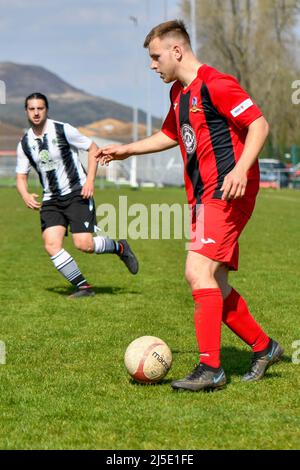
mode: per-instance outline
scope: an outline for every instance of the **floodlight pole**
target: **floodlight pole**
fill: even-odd
[[[168,0],[164,0],[164,21],[167,21],[168,17]]]
[[[192,48],[194,53],[197,54],[197,50],[196,29],[196,0],[190,0],[190,14],[191,34],[191,42]]]
[[[169,101],[166,96],[165,90],[163,88],[162,93],[162,114],[163,116],[167,114],[168,110]],[[165,22],[168,21],[168,0],[164,0],[163,3],[163,17]]]
[[[134,73],[134,94],[133,115],[132,138],[134,142],[138,140],[138,101],[137,97],[138,89],[138,77],[137,73],[138,67],[138,53],[137,44],[135,44],[136,52],[133,71]],[[130,181],[130,187],[138,187],[137,180],[137,167],[136,156],[131,157]],[[134,16],[130,16],[129,18],[133,23],[136,29],[138,25],[138,19]]]
[[[146,84],[147,91],[146,95],[147,101],[147,107],[146,126],[146,135],[151,137],[152,133],[152,123],[151,102],[151,72],[148,67],[147,71]],[[146,3],[146,20],[147,30],[150,30],[150,5],[149,0],[147,0]]]

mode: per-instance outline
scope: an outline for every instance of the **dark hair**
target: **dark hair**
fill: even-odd
[[[162,38],[166,35],[176,36],[183,38],[191,47],[190,37],[185,26],[184,22],[181,20],[172,20],[160,24],[153,28],[148,34],[145,39],[144,44],[144,48],[148,48],[151,41],[156,38]]]
[[[49,108],[48,100],[46,96],[41,93],[37,92],[35,92],[26,97],[25,102],[25,109],[27,109],[29,99],[30,100],[35,99],[39,99],[44,101],[47,111]]]

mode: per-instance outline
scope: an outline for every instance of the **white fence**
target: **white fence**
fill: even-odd
[[[179,186],[183,185],[183,165],[179,147],[149,155],[139,156],[136,159],[136,178],[138,185],[143,185],[152,184],[158,186]],[[107,181],[117,184],[130,183],[131,167],[132,158],[122,161],[111,162],[107,167],[99,167],[98,173],[105,177]],[[113,142],[105,139],[93,138],[93,139],[99,147],[118,142]],[[86,154],[81,154],[81,159],[86,167]]]

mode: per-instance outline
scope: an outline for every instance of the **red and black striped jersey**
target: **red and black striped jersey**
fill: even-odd
[[[180,82],[176,81],[173,85],[170,92],[171,104],[169,112],[162,126],[162,131],[171,138],[179,142],[184,163],[184,175],[188,202],[193,206],[211,199],[221,199],[222,195],[220,190],[225,176],[233,169],[243,150],[248,128],[251,123],[263,114],[249,96],[241,87],[234,77],[222,73],[204,63],[199,69],[197,76],[188,87],[184,89]],[[256,195],[258,189],[259,173],[258,162],[256,162],[248,172],[248,182],[246,192],[246,196]]]

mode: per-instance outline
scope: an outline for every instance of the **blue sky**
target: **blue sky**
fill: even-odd
[[[146,110],[149,106],[153,114],[160,117],[166,113],[168,106],[168,87],[160,80],[159,76],[150,71],[148,53],[142,46],[145,35],[155,25],[166,20],[180,17],[180,0],[4,0],[0,0],[0,61],[9,61],[44,66],[71,84],[92,94],[130,105],[134,104],[135,100],[139,107]],[[132,20],[130,16],[137,17],[137,24]]]

